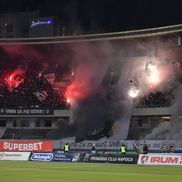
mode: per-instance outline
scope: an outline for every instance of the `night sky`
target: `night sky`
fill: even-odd
[[[0,13],[4,13],[21,11],[36,10],[40,10],[43,16],[59,16],[61,20],[66,25],[70,25],[75,26],[85,33],[94,33],[105,32],[120,31],[145,28],[156,27],[178,24],[182,23],[182,0],[157,0],[159,1],[151,0],[87,0],[24,0],[0,0]]]

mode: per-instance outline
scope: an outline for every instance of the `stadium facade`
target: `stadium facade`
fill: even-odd
[[[26,11],[28,12],[11,13],[1,14],[0,17],[0,37],[3,38],[22,38],[27,37],[25,38],[32,37],[52,37],[57,36],[64,35],[64,25],[63,21],[59,20],[59,18],[54,16],[45,17],[38,11]]]
[[[3,37],[8,37],[0,40],[0,49],[2,64],[0,69],[1,75],[0,108],[0,137],[3,139],[58,139],[75,136],[79,140],[97,140],[103,137],[118,139],[180,139],[181,135],[174,135],[178,130],[172,125],[175,125],[180,128],[181,124],[180,96],[181,72],[182,74],[181,61],[181,39],[182,25],[173,26],[134,31],[92,35],[74,36],[56,37],[52,28],[46,28],[42,38],[40,34],[44,31],[44,27],[39,30],[30,32],[31,37],[39,37],[37,38],[11,38],[16,36],[8,36],[4,34]],[[49,17],[47,19],[43,18],[38,21],[37,17],[31,20],[35,25],[31,24],[33,29],[37,26],[51,26],[53,19]]]

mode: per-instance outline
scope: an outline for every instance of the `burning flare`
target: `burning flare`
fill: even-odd
[[[131,88],[128,93],[128,95],[132,98],[136,98],[139,94],[139,90],[135,89],[136,88]]]

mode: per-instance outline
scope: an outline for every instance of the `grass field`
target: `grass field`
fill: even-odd
[[[117,164],[108,164],[70,163],[43,162],[28,162],[12,161],[0,161],[0,182],[137,182],[141,181],[150,182],[182,182],[182,167],[156,166],[153,167],[149,166],[125,165]]]

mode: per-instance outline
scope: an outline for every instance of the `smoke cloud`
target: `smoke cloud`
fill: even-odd
[[[1,73],[5,68],[10,69],[16,69],[19,64],[29,71],[46,72],[46,68],[51,73],[56,73],[57,83],[61,82],[61,80],[67,80],[68,73],[73,72],[72,76],[69,75],[69,82],[67,82],[67,90],[69,87],[71,92],[67,95],[72,97],[73,103],[71,110],[71,117],[69,122],[64,122],[61,128],[61,122],[58,123],[60,131],[64,128],[72,131],[71,133],[81,138],[85,138],[89,132],[97,131],[106,127],[111,127],[115,122],[117,128],[113,138],[118,139],[126,139],[128,132],[132,113],[133,105],[132,100],[128,96],[128,91],[130,87],[129,79],[135,76],[139,83],[141,97],[153,92],[157,89],[164,93],[170,89],[175,81],[175,77],[176,71],[173,67],[172,62],[179,59],[176,55],[163,45],[159,44],[155,45],[151,44],[144,45],[137,42],[112,43],[107,41],[100,42],[80,43],[36,45],[16,45],[0,46],[1,62],[0,69]],[[170,123],[163,123],[153,130],[151,134],[147,135],[145,139],[176,139],[182,136],[180,129],[182,125],[179,118],[182,108],[180,104],[182,99],[180,86],[174,107],[173,116]],[[162,83],[151,89],[145,79],[145,68],[148,56],[155,58],[153,61],[162,71]]]
[[[73,105],[73,110],[72,123],[75,124],[77,137],[84,138],[88,135],[89,132],[98,131],[109,125],[112,125],[118,119],[124,115],[125,109],[125,105],[122,101],[122,91],[119,95],[117,84],[117,79],[112,81],[116,83],[116,88],[112,90],[111,85],[110,74],[112,70],[108,72],[111,66],[119,64],[120,65],[119,69],[122,69],[121,65],[118,63],[124,60],[117,60],[114,51],[113,46],[107,42],[103,43],[95,44],[80,44],[72,47],[74,54],[74,58],[78,64],[76,70],[77,78],[76,82],[85,83],[82,92],[87,96],[83,99],[78,99],[75,108]],[[118,74],[118,80],[120,77]]]
[[[96,132],[103,128],[107,125],[114,125],[116,129],[113,134],[113,139],[127,139],[128,132],[132,113],[133,105],[131,98],[128,97],[128,91],[130,87],[129,79],[135,75],[142,84],[143,78],[144,70],[147,58],[147,53],[144,49],[139,43],[135,43],[132,48],[132,44],[126,43],[126,46],[121,45],[115,46],[109,42],[105,42],[97,44],[77,44],[72,47],[73,56],[77,63],[78,64],[76,69],[78,73],[76,82],[77,81],[88,84],[84,84],[88,88],[83,87],[82,93],[86,93],[87,96],[83,99],[77,99],[77,104],[75,107],[73,106],[71,121],[72,124],[75,124],[76,131],[76,135],[81,138],[85,138],[91,130]],[[110,79],[112,74],[114,79],[111,81]],[[85,88],[87,91],[83,92]],[[112,67],[110,71],[110,66]],[[147,94],[149,91],[147,89]]]

